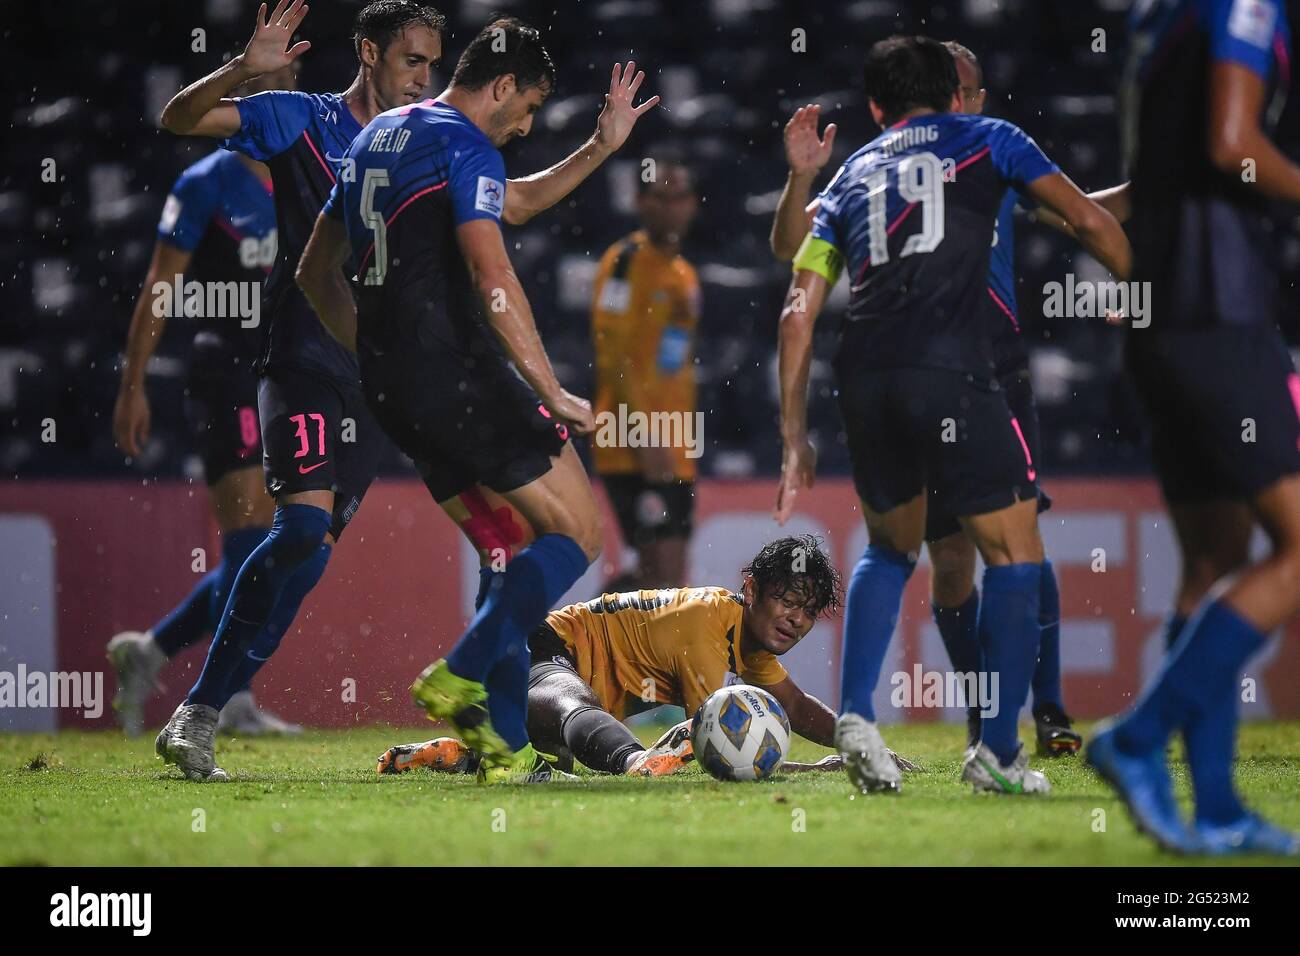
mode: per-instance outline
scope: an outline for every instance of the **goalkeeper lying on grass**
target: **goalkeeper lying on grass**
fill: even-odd
[[[770,543],[744,569],[743,590],[737,594],[720,587],[684,588],[611,594],[553,611],[528,639],[531,658],[527,720],[531,742],[538,751],[555,757],[559,770],[571,769],[575,760],[590,769],[613,774],[661,776],[675,772],[692,758],[688,720],[678,725],[647,750],[621,721],[630,714],[664,704],[682,705],[690,715],[716,690],[730,683],[754,684],[770,692],[786,711],[793,731],[818,744],[832,746],[836,714],[797,686],[776,658],[794,647],[812,628],[818,617],[840,607],[841,579],[814,536],[791,536]],[[379,773],[399,773],[420,766],[450,772],[473,772],[478,756],[452,737],[392,747],[377,760]],[[785,770],[839,769],[842,758],[833,754],[813,764],[785,763]],[[893,754],[901,770],[916,768]]]

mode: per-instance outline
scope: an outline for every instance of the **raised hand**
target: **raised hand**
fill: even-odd
[[[605,98],[605,102],[597,122],[597,141],[609,150],[618,150],[626,140],[639,117],[659,103],[660,97],[655,95],[638,106],[633,105],[636,95],[645,77],[644,71],[635,71],[635,61],[629,61],[625,67],[615,63],[612,73],[610,89]]]
[[[837,128],[833,123],[828,125],[823,136],[819,139],[818,130],[820,106],[811,104],[797,110],[784,129],[784,144],[786,159],[793,174],[815,174],[829,161]]]
[[[293,35],[305,17],[309,9],[304,0],[280,0],[267,18],[267,3],[262,3],[258,12],[256,28],[242,55],[243,65],[252,75],[260,75],[281,69],[310,49],[309,41],[301,41],[288,47]]]

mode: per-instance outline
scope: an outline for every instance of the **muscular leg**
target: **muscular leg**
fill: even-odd
[[[240,687],[232,686],[235,672],[256,671],[241,663],[275,613],[283,592],[302,566],[310,565],[303,579],[310,577],[312,585],[318,580],[334,539],[329,532],[335,495],[326,489],[283,495],[278,501],[271,533],[252,552],[237,577],[200,676],[186,702],[221,708]],[[274,638],[276,645],[290,622],[280,621]],[[306,593],[305,589],[291,601],[294,614]]]
[[[882,514],[875,513],[863,501],[863,511],[868,527],[869,545],[853,571],[846,596],[842,661],[842,713],[854,713],[871,722],[876,720],[872,698],[899,613],[902,592],[912,571],[924,537],[926,495],[924,491],[908,502]]]
[[[626,726],[602,708],[593,689],[570,669],[552,662],[542,662],[531,667],[529,678],[527,726],[530,740],[538,751],[549,754],[569,754],[585,766],[597,771],[621,775],[636,756],[645,749]]]
[[[480,561],[480,583],[474,606],[476,611],[482,606],[491,588],[512,558],[536,538],[535,532],[523,515],[505,498],[483,485],[475,485],[452,497],[438,501],[439,507],[462,531],[475,549]]]
[[[1004,766],[1015,760],[1020,748],[1017,724],[1019,712],[1027,698],[1040,644],[1039,616],[1042,569],[1044,554],[1037,526],[1037,499],[1029,499],[994,512],[961,518],[962,524],[980,552],[986,564],[981,597],[979,631],[986,671],[997,678],[997,715],[982,715],[981,739]]]
[[[528,744],[525,716],[528,670],[527,636],[552,606],[576,581],[600,552],[602,530],[594,496],[576,451],[567,443],[549,471],[523,487],[501,493],[537,533],[537,538],[508,563],[498,586],[493,587],[465,634],[445,660],[452,675],[485,684],[488,692],[488,708],[494,729],[512,750],[519,750]]]
[[[961,531],[927,543],[932,565],[931,592],[932,613],[953,669],[960,674],[978,674],[982,669],[982,651],[980,646],[978,626],[979,592],[975,586],[976,550],[972,541]],[[977,700],[967,700],[967,734],[969,744],[977,741],[980,727],[979,706]]]

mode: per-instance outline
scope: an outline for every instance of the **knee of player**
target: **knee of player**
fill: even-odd
[[[295,563],[306,560],[325,542],[330,532],[331,516],[329,512],[311,505],[299,504],[277,506],[271,533],[272,547],[277,556]]]
[[[932,589],[935,596],[960,593],[961,598],[968,594],[974,581],[975,559],[974,547],[964,535],[955,535],[930,543],[928,547],[932,566]]]

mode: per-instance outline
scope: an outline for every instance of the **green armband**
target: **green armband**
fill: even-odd
[[[804,239],[793,261],[793,270],[809,270],[824,277],[832,287],[836,282],[843,268],[844,262],[842,255],[832,244],[822,239],[814,237],[810,232]]]

